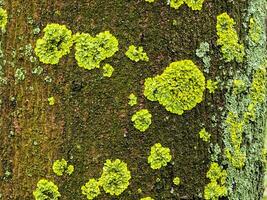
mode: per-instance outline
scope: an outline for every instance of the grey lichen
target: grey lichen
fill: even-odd
[[[247,38],[246,45],[246,66],[241,69],[238,77],[237,75],[233,78],[232,85],[226,94],[226,114],[224,126],[224,141],[226,157],[227,157],[223,163],[228,166],[227,173],[228,199],[232,200],[247,199],[261,199],[263,191],[263,184],[258,184],[263,182],[263,170],[264,165],[262,157],[262,151],[264,144],[264,128],[266,112],[266,90],[260,89],[256,89],[256,92],[260,92],[260,98],[253,98],[253,92],[255,87],[265,88],[266,78],[262,74],[260,84],[256,83],[258,74],[262,71],[266,70],[266,30],[260,32],[259,40],[256,44],[250,33]],[[246,28],[249,28],[250,20],[252,16],[256,20],[258,25],[264,29],[265,25],[266,9],[266,0],[253,0],[249,2],[248,15],[246,19]],[[238,144],[240,151],[243,155],[237,154],[233,136],[238,136]],[[229,114],[234,116],[230,122],[229,119]],[[232,124],[229,129],[229,122]],[[250,80],[252,76],[254,80]]]

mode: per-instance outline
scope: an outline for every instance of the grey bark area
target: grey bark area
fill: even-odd
[[[34,198],[32,193],[41,177],[54,182],[59,188],[61,199],[72,200],[86,199],[80,188],[91,178],[99,178],[106,159],[120,159],[126,162],[131,174],[130,186],[119,196],[114,198],[103,191],[97,199],[139,199],[148,195],[158,200],[181,199],[203,199],[204,187],[210,182],[206,175],[209,168],[215,145],[220,148],[222,153],[218,157],[218,162],[223,163],[224,136],[225,132],[223,124],[225,119],[227,99],[225,95],[227,91],[224,85],[238,71],[246,72],[247,65],[234,62],[227,63],[223,60],[220,48],[216,43],[216,16],[226,11],[236,22],[235,28],[242,42],[246,42],[247,29],[243,27],[250,3],[245,0],[236,1],[226,0],[205,0],[202,11],[194,11],[185,5],[176,10],[167,5],[165,1],[159,0],[149,4],[143,0],[129,1],[116,0],[3,0],[3,7],[7,10],[9,18],[5,33],[0,33],[1,45],[4,56],[1,62],[3,74],[8,83],[0,86],[0,200],[26,200]],[[86,32],[94,36],[100,32],[109,30],[119,41],[119,51],[112,57],[107,59],[102,63],[109,63],[116,68],[111,78],[104,78],[100,69],[88,70],[78,67],[74,55],[74,49],[56,65],[45,65],[37,60],[33,61],[36,56],[33,50],[37,39],[43,36],[42,32],[34,34],[38,28],[42,31],[48,23],[65,24],[73,33]],[[192,60],[204,74],[206,79],[217,80],[223,84],[212,94],[205,90],[202,102],[182,115],[172,114],[157,102],[148,101],[143,94],[145,78],[159,75],[172,62],[187,59]],[[147,161],[151,146],[157,142],[171,149],[172,160],[167,166],[159,170],[152,170]],[[148,130],[142,133],[134,128],[131,117],[136,111],[145,108],[152,113],[152,123]],[[52,170],[54,160],[64,158],[76,167],[73,176],[57,177]],[[150,58],[149,62],[133,62],[124,55],[130,44],[142,46]],[[257,170],[253,171],[254,183],[249,186],[256,198],[249,196],[250,200],[259,199],[263,191],[262,184],[263,163],[259,161]],[[204,62],[195,54],[201,42],[207,42],[210,46],[211,65],[209,71],[205,73]],[[203,127],[212,135],[210,143],[204,142],[198,134]],[[134,107],[128,106],[128,95],[133,92],[138,96],[138,105]],[[25,79],[18,81],[15,77],[16,70],[21,68],[25,71]],[[40,65],[44,71],[39,75],[33,74],[32,70]],[[257,131],[259,126],[263,129],[264,125],[262,117],[252,130]],[[177,176],[181,178],[181,183],[178,187],[173,184],[173,179]],[[53,95],[56,105],[50,106],[47,99]],[[243,191],[226,185],[238,194]],[[239,199],[230,195],[224,199]],[[227,168],[227,164],[221,164],[222,167]]]

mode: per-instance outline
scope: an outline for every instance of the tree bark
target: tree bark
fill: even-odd
[[[218,144],[221,150],[218,161],[230,174],[227,182],[228,196],[224,199],[240,199],[253,200],[262,198],[264,162],[260,153],[263,147],[264,130],[266,118],[266,99],[261,106],[261,113],[254,122],[250,121],[251,128],[249,129],[252,139],[247,139],[245,130],[243,144],[247,150],[247,159],[245,167],[241,169],[234,169],[223,154],[227,132],[224,125],[229,109],[228,95],[234,95],[229,92],[227,84],[236,74],[245,75],[252,81],[255,68],[251,67],[250,57],[246,57],[243,63],[225,62],[216,41],[216,16],[224,12],[228,13],[236,22],[235,28],[246,49],[250,48],[246,38],[248,34],[248,15],[258,15],[263,22],[267,12],[263,9],[261,15],[251,8],[267,4],[261,0],[205,0],[202,11],[194,11],[185,5],[176,10],[171,8],[163,1],[148,3],[143,0],[130,1],[112,0],[4,0],[3,7],[7,10],[9,18],[5,33],[0,34],[4,57],[1,61],[3,76],[7,79],[7,83],[0,86],[1,101],[0,134],[0,194],[4,200],[33,199],[32,193],[39,179],[46,178],[57,184],[63,199],[84,199],[80,188],[91,178],[99,178],[106,159],[120,159],[127,163],[132,176],[129,188],[116,199],[139,199],[145,196],[150,196],[156,199],[203,199],[204,187],[210,181],[205,177],[211,162],[212,145]],[[58,65],[46,65],[39,62],[33,50],[26,48],[30,44],[34,49],[37,38],[42,37],[43,33],[36,34],[32,32],[38,27],[41,31],[49,23],[65,24],[73,33],[86,32],[92,35],[108,30],[119,39],[119,51],[111,58],[104,61],[113,65],[115,69],[112,78],[104,78],[98,69],[89,71],[77,66],[74,56],[74,50],[62,59]],[[204,74],[206,79],[219,80],[219,89],[213,94],[205,91],[203,101],[194,108],[181,115],[172,114],[157,102],[151,102],[143,96],[145,78],[159,75],[172,61],[191,59]],[[160,170],[152,170],[147,162],[151,146],[158,142],[171,149],[172,162]],[[152,124],[146,132],[142,133],[134,128],[130,117],[140,108],[148,108],[152,115]],[[51,171],[54,160],[64,158],[76,167],[73,176],[58,177]],[[125,56],[126,49],[132,44],[143,46],[151,61],[134,63]],[[209,73],[204,73],[204,65],[201,59],[197,57],[195,52],[201,42],[208,42],[210,46],[211,65]],[[200,139],[198,133],[204,127],[211,135],[211,143],[206,143]],[[133,92],[138,95],[138,104],[135,108],[128,105],[128,95]],[[19,67],[26,71],[24,80],[17,80],[14,75]],[[45,70],[39,75],[33,74],[31,70],[40,65]],[[181,182],[180,187],[175,187],[172,181],[175,176],[180,176]],[[47,99],[53,95],[56,105],[50,106]],[[114,199],[102,192],[98,199]],[[266,52],[266,42],[256,48]],[[237,104],[236,110],[242,109],[243,104]],[[242,177],[236,180],[232,176]],[[242,99],[248,98],[244,95]]]

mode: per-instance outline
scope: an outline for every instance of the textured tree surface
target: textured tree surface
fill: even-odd
[[[106,159],[120,159],[127,163],[132,176],[129,187],[119,196],[115,198],[102,192],[98,199],[138,199],[145,196],[150,196],[156,199],[203,199],[204,186],[210,181],[205,177],[210,165],[210,145],[199,138],[198,132],[204,127],[211,135],[211,143],[220,145],[223,153],[224,144],[223,139],[225,132],[222,125],[225,118],[227,100],[225,96],[227,89],[223,84],[233,77],[236,71],[245,74],[247,65],[234,62],[225,62],[216,43],[216,16],[224,12],[228,13],[236,22],[235,28],[241,41],[245,43],[248,31],[245,26],[250,0],[205,0],[202,11],[194,11],[185,5],[176,10],[167,5],[165,1],[157,1],[151,4],[141,0],[132,1],[114,0],[5,0],[3,6],[8,12],[9,18],[5,33],[0,34],[5,63],[2,71],[7,79],[7,84],[0,86],[1,102],[0,113],[0,193],[3,200],[16,199],[33,199],[32,193],[39,179],[46,178],[57,184],[63,199],[86,199],[81,193],[81,187],[91,178],[99,178]],[[92,35],[108,30],[119,40],[119,50],[113,57],[106,59],[104,63],[109,63],[116,68],[111,78],[105,78],[99,69],[89,70],[78,67],[74,57],[74,49],[56,65],[49,65],[30,61],[31,55],[35,57],[34,52],[25,53],[25,46],[30,44],[34,47],[37,39],[42,37],[43,33],[33,34],[33,30],[38,26],[41,30],[49,23],[65,24],[73,33],[86,32]],[[209,73],[204,73],[206,80],[218,77],[222,86],[213,94],[205,91],[203,101],[191,110],[181,115],[172,114],[157,102],[152,102],[146,99],[143,94],[145,78],[160,74],[172,62],[186,59],[190,59],[204,72],[204,65],[201,59],[196,56],[196,50],[202,41],[210,44],[211,67]],[[158,142],[171,149],[172,161],[168,166],[159,170],[152,170],[147,162],[151,146]],[[246,192],[253,194],[247,200],[261,199],[263,189],[262,185],[263,161],[255,164],[253,184],[248,186]],[[130,118],[138,109],[149,109],[152,116],[152,123],[148,130],[143,133],[135,129]],[[76,167],[72,176],[57,177],[52,170],[52,165],[55,160],[64,158]],[[150,58],[149,62],[133,62],[124,55],[130,44],[142,46]],[[251,132],[263,134],[264,120],[264,104],[262,113]],[[138,95],[138,105],[134,107],[128,106],[128,95],[133,92]],[[26,69],[25,80],[17,81],[14,74],[18,68]],[[42,65],[44,72],[40,75],[32,74],[32,68]],[[176,175],[180,177],[181,183],[179,187],[174,186],[173,179]],[[52,96],[55,98],[55,105],[49,106],[47,99]],[[239,199],[230,195],[228,199]],[[220,163],[225,159],[221,154]],[[244,145],[250,144],[244,140]],[[226,169],[227,164],[221,164]],[[248,76],[252,79],[252,73]],[[142,192],[138,193],[140,187]]]

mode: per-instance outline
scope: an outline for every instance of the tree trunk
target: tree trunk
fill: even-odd
[[[54,182],[59,188],[61,199],[85,199],[81,192],[81,187],[91,178],[100,178],[105,160],[118,158],[126,162],[131,173],[130,185],[117,199],[139,199],[148,195],[156,199],[204,199],[204,188],[211,181],[205,176],[212,162],[216,162],[228,172],[225,185],[229,193],[221,198],[239,200],[256,200],[262,198],[263,186],[264,160],[262,154],[266,123],[266,99],[256,105],[255,119],[249,119],[244,128],[241,147],[246,152],[245,165],[237,169],[226,156],[225,148],[232,148],[231,131],[226,122],[229,113],[234,112],[239,120],[248,109],[251,98],[250,93],[254,75],[259,67],[266,68],[266,0],[206,0],[201,11],[194,11],[185,4],[178,9],[171,8],[165,1],[160,0],[150,3],[140,0],[130,1],[114,0],[4,0],[3,7],[8,13],[8,23],[5,31],[0,34],[3,56],[0,61],[1,66],[0,75],[8,81],[0,86],[1,101],[0,134],[0,200],[32,199],[38,180],[45,178]],[[84,32],[95,35],[108,29],[119,41],[119,51],[112,57],[103,62],[113,64],[115,70],[111,78],[104,78],[99,69],[89,70],[78,67],[74,57],[75,51],[63,57],[58,65],[48,65],[40,63],[33,50],[37,39],[43,36],[42,32],[38,33],[38,27],[41,31],[48,23],[65,24],[73,33]],[[170,63],[186,59],[192,60],[204,74],[205,78],[218,81],[218,88],[214,93],[204,92],[203,101],[192,109],[180,115],[170,113],[157,102],[149,101],[143,94],[145,78],[161,74]],[[246,50],[246,55],[243,63],[225,62],[217,44],[216,17],[226,11],[235,21],[235,29]],[[171,149],[172,160],[167,166],[158,170],[151,169],[147,161],[151,148],[157,142]],[[134,128],[131,117],[136,111],[143,108],[148,109],[152,115],[152,123],[147,131],[143,133]],[[52,167],[54,160],[64,158],[75,167],[74,175],[58,177],[53,172]],[[124,55],[130,44],[143,47],[149,57],[149,62],[133,62]],[[249,20],[253,16],[262,27],[261,40],[257,45],[250,45],[249,32]],[[201,58],[197,57],[196,52],[201,42],[207,42],[210,46],[211,68],[207,71]],[[231,83],[237,78],[244,80],[246,89],[238,94],[234,93]],[[134,107],[128,106],[128,95],[134,92],[138,97],[138,105]],[[211,134],[210,142],[203,141],[198,134],[203,127]],[[102,191],[98,199],[115,199]],[[31,72],[39,65],[44,69],[40,75]],[[176,175],[182,180],[179,186],[173,185],[173,179]],[[25,79],[14,76],[19,68],[25,75]],[[55,97],[55,104],[51,106],[48,102],[49,97]]]

